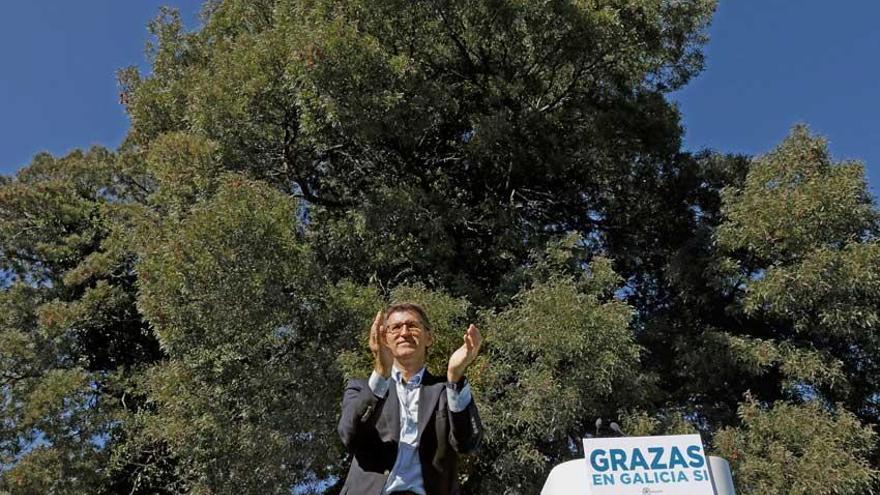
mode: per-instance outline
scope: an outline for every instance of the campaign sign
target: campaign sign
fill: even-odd
[[[594,438],[583,439],[587,463],[589,495],[714,495],[708,465],[699,434],[686,435],[642,437]]]

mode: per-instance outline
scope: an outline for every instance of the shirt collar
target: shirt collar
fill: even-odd
[[[408,386],[420,386],[424,374],[426,370],[425,365],[405,384]],[[402,371],[395,366],[392,366],[392,376],[394,380],[397,384],[403,383]]]

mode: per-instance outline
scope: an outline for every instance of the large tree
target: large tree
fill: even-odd
[[[157,340],[135,307],[137,296],[134,256],[123,227],[127,208],[144,198],[142,188],[121,176],[116,154],[97,147],[87,152],[74,152],[58,160],[42,153],[32,163],[0,186],[0,262],[6,278],[0,304],[3,321],[0,330],[0,376],[2,380],[2,462],[5,467],[0,487],[22,493],[98,493],[115,482],[106,445],[122,434],[121,421],[126,410],[138,407],[138,400],[126,399],[126,381],[139,369],[155,363],[164,356]]]
[[[490,305],[506,276],[549,239],[575,229],[588,239],[606,236],[663,209],[666,187],[688,164],[680,155],[679,115],[663,95],[683,85],[701,66],[700,41],[715,2],[705,0],[677,2],[630,0],[609,2],[359,2],[222,2],[208,5],[203,29],[184,34],[178,18],[168,11],[154,23],[153,75],[145,79],[132,70],[123,72],[132,123],[130,146],[145,147],[162,132],[192,131],[217,142],[222,167],[245,172],[307,201],[318,257],[339,276],[365,282],[373,276],[387,284],[419,279]],[[687,205],[673,204],[666,223],[680,224]],[[646,207],[637,214],[618,219],[616,213],[629,209],[636,197]]]
[[[483,450],[462,467],[463,488],[469,493],[536,492],[551,465],[578,455],[578,441],[598,416],[618,420],[633,433],[696,431],[732,460],[741,490],[780,490],[802,477],[805,492],[823,478],[840,494],[865,491],[876,474],[877,368],[876,212],[858,164],[834,164],[822,142],[799,128],[774,152],[759,158],[682,152],[679,114],[666,97],[701,69],[701,43],[715,3],[710,0],[504,1],[223,0],[206,2],[200,29],[186,33],[176,12],[164,9],[151,25],[150,74],[130,68],[119,72],[131,129],[117,152],[96,149],[56,159],[45,154],[0,185],[0,260],[5,277],[0,306],[0,366],[4,420],[0,427],[0,489],[13,493],[336,493],[349,462],[334,432],[344,377],[368,372],[365,332],[377,308],[393,299],[425,302],[438,334],[431,365],[439,367],[467,321],[477,321],[487,336],[486,350],[470,372],[487,430]],[[824,476],[814,456],[826,456],[858,476]],[[779,471],[761,469],[758,460],[771,451]],[[818,442],[795,433],[799,423],[809,423]]]

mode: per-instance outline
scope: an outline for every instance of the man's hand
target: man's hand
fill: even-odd
[[[447,375],[448,382],[458,382],[464,375],[466,369],[477,357],[483,339],[478,329],[475,325],[471,324],[466,331],[463,338],[464,342],[451,356],[449,360]]]
[[[370,332],[369,341],[369,346],[374,358],[374,370],[384,378],[388,378],[391,373],[393,357],[389,348],[385,342],[385,329],[382,323],[383,318],[382,311],[379,311],[373,321]]]

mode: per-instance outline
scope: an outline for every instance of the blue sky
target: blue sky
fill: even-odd
[[[760,154],[771,150],[797,122],[808,124],[812,131],[828,138],[834,160],[858,159],[865,164],[872,192],[880,194],[880,51],[880,31],[876,28],[880,14],[880,2],[873,0],[721,0],[709,33],[712,38],[706,48],[707,63],[704,71],[671,99],[678,102],[686,126],[685,145],[687,149],[709,148],[721,151]]]
[[[132,64],[147,69],[144,48],[148,35],[145,24],[155,17],[161,5],[178,6],[189,27],[196,27],[201,0],[82,0],[25,0],[4,2],[0,23],[0,129],[0,173],[8,174],[27,164],[35,153],[43,150],[60,155],[76,148],[99,144],[114,148],[120,144],[129,123],[119,100],[115,74],[118,69]]]
[[[834,159],[857,159],[865,162],[873,193],[880,193],[880,58],[880,30],[876,30],[876,19],[880,18],[880,3],[873,0],[722,0],[709,33],[706,70],[670,99],[678,103],[686,127],[685,148],[694,150],[708,148],[720,151],[760,154],[775,146],[795,123],[805,123],[829,140]],[[114,0],[88,0],[81,2],[54,0],[6,2],[0,22],[0,173],[8,174],[27,164],[35,153],[44,150],[57,154],[94,144],[116,147],[124,136],[128,121],[119,103],[114,71],[128,65],[145,66],[146,23],[155,16],[160,4],[179,7],[189,28],[197,26],[201,0],[140,0],[125,2]]]

